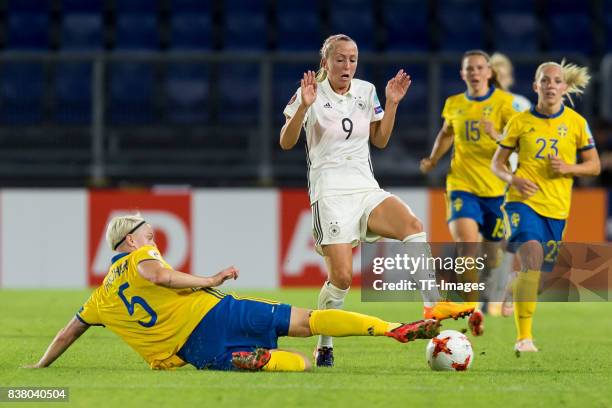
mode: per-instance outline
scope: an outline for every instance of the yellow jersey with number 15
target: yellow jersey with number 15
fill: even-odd
[[[516,176],[530,180],[537,184],[540,189],[531,197],[525,200],[517,189],[511,187],[508,191],[506,202],[522,202],[530,207],[537,213],[543,216],[556,219],[566,219],[569,215],[573,177],[556,175],[552,173],[549,156],[556,156],[570,164],[576,164],[577,153],[596,147],[587,122],[583,117],[572,109],[563,105],[557,114],[547,116],[538,112],[533,108],[514,117],[508,124],[504,132],[504,136],[499,145],[509,149],[518,149],[519,163]]]
[[[225,295],[217,290],[208,288],[171,289],[156,285],[141,277],[137,270],[138,263],[149,260],[157,260],[167,268],[173,269],[161,256],[157,248],[153,246],[143,246],[137,250],[115,256],[102,285],[93,292],[76,316],[82,322],[89,325],[101,325],[111,330],[120,337],[146,360],[152,369],[167,369],[186,364],[175,355],[184,344],[191,333],[201,320]]]
[[[481,197],[497,197],[504,196],[506,185],[494,175],[490,168],[491,160],[497,148],[496,141],[484,132],[484,127],[480,124],[481,119],[486,119],[492,122],[497,132],[501,133],[510,118],[519,112],[513,103],[515,97],[511,94],[502,90],[491,87],[487,94],[481,97],[472,97],[465,93],[454,95],[447,99],[441,116],[452,127],[454,135],[454,145],[450,168],[446,181],[447,192],[454,191],[465,191]]]

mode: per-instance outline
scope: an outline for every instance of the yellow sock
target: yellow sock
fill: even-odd
[[[296,353],[279,350],[275,350],[271,352],[271,357],[267,364],[261,369],[264,371],[269,371],[300,372],[305,370],[305,362],[303,357]]]
[[[399,323],[390,323],[376,317],[340,310],[328,309],[326,310],[314,310],[311,314],[309,320],[310,329],[313,335],[317,335],[321,334],[334,337],[355,336],[381,336],[385,333],[399,326]]]
[[[534,270],[528,270],[525,272],[519,272],[513,287],[513,291],[515,310],[514,308],[515,323],[517,330],[517,340],[533,338],[532,332],[533,318],[537,303],[537,298],[540,276],[540,271]]]
[[[463,274],[459,275],[459,281],[465,283],[473,284],[479,282],[479,272],[476,268],[472,268],[466,270]],[[478,308],[479,306],[479,291],[471,291],[469,292],[464,292],[463,294],[464,300],[466,305],[471,306]]]

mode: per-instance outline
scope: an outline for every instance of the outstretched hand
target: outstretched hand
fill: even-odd
[[[302,105],[307,108],[311,106],[314,102],[317,96],[317,83],[314,71],[307,71],[303,76],[300,82],[301,95]]]
[[[398,104],[402,100],[411,84],[411,79],[409,75],[405,73],[403,69],[400,69],[394,77],[389,80],[386,86],[385,91],[386,100],[395,104]]]
[[[233,266],[224,269],[211,277],[212,282],[212,286],[219,286],[227,280],[231,279],[236,280],[239,275],[239,270]]]

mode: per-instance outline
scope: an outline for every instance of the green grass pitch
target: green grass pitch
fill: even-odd
[[[307,373],[239,373],[198,371],[189,366],[172,372],[151,371],[141,358],[112,333],[102,328],[90,328],[51,368],[36,370],[21,369],[21,365],[36,362],[58,330],[68,321],[88,296],[88,291],[34,290],[30,291],[2,290],[0,294],[0,386],[45,386],[70,387],[70,402],[59,406],[114,406],[145,407],[168,406],[238,406],[246,407],[342,406],[468,406],[612,407],[612,305],[607,303],[539,303],[536,316],[535,334],[540,353],[516,358],[513,353],[514,326],[511,318],[487,318],[485,336],[472,340],[476,359],[468,372],[433,372],[427,367],[424,356],[426,341],[402,344],[387,338],[358,337],[335,340],[336,367]],[[419,319],[421,305],[416,303],[360,303],[359,290],[353,290],[347,299],[345,309],[376,315],[389,320],[410,321]],[[316,302],[317,290],[283,290],[279,291],[239,293],[275,299],[298,306],[313,307]],[[316,339],[285,339],[279,345],[311,355]],[[443,327],[460,330],[465,327],[465,320],[445,322]],[[18,406],[34,405],[22,402]]]

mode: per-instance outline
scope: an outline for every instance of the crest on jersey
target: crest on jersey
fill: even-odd
[[[356,103],[359,109],[361,110],[365,110],[366,106],[365,102],[361,100],[358,100]]]
[[[567,136],[568,131],[568,127],[564,124],[562,124],[558,126],[557,129],[558,136],[563,138],[563,137]]]
[[[513,213],[511,217],[511,223],[515,228],[518,227],[518,226],[520,222],[520,215],[517,213]]]
[[[161,260],[161,256],[159,252],[156,250],[149,250],[147,254],[156,259]]]
[[[329,230],[329,234],[331,238],[337,238],[340,234],[341,230],[337,222],[333,223],[330,223]]]
[[[453,200],[453,204],[452,204],[455,211],[458,212],[460,211],[463,205],[463,202],[461,198],[455,198],[457,199]]]
[[[483,108],[483,115],[488,117],[489,116],[490,116],[493,111],[493,107],[490,105],[488,105]]]

